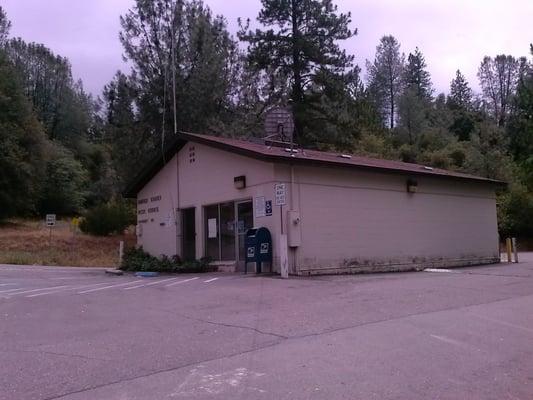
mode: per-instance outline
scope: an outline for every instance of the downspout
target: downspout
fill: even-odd
[[[292,163],[290,167],[291,173],[291,179],[290,183],[291,187],[290,206],[291,211],[294,211],[294,193],[295,193],[294,189],[295,181],[294,166]]]
[[[291,172],[290,191],[291,189],[290,204],[290,209],[291,211],[295,211],[295,176],[294,166],[292,163],[290,167]],[[297,267],[296,263],[297,257],[296,258],[297,252],[297,247],[292,247],[292,255],[293,273],[297,275]],[[293,221],[289,221],[290,224]],[[291,155],[294,156],[294,154]]]
[[[176,237],[176,254],[183,258],[183,234],[181,213],[180,206],[180,181],[179,176],[180,178],[179,157],[179,151],[176,154],[176,188],[177,192],[176,194],[177,200],[175,213]]]

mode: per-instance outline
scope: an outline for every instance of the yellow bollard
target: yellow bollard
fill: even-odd
[[[512,261],[512,242],[510,238],[507,238],[506,241],[506,247],[508,262],[511,263]]]
[[[517,263],[518,263],[518,252],[517,247],[516,238],[512,238],[511,240],[514,256],[514,262]]]

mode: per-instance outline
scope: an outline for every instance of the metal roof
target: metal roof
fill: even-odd
[[[194,142],[263,161],[299,165],[309,165],[372,170],[378,172],[395,173],[405,175],[419,175],[460,180],[464,180],[497,185],[505,185],[504,182],[483,177],[416,164],[397,161],[373,158],[335,152],[328,152],[299,148],[295,148],[291,151],[289,143],[286,147],[273,146],[267,144],[238,139],[182,132],[169,143],[164,152],[165,156],[161,155],[154,159],[137,177],[128,187],[125,192],[125,197],[134,197],[146,184],[164,165],[176,153],[188,142]]]

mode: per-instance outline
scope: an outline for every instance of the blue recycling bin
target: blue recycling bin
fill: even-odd
[[[256,273],[262,273],[262,263],[268,262],[272,267],[272,240],[270,231],[264,227],[259,228],[253,228],[248,230],[246,234],[245,245],[246,249],[245,270],[245,275],[247,272],[247,267],[248,263],[256,263]]]

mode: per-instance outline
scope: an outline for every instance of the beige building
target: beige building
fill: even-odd
[[[247,141],[184,133],[179,135],[163,156],[152,162],[126,191],[128,196],[137,198],[138,218],[138,244],[153,255],[179,255],[186,260],[208,256],[226,270],[242,270],[244,262],[244,240],[246,231],[252,227],[267,227],[272,234],[274,262],[273,270],[279,272],[281,255],[288,254],[289,273],[300,275],[373,271],[407,270],[434,267],[448,267],[499,262],[495,190],[500,183],[489,179],[412,164],[333,153],[291,148],[263,141]],[[287,251],[280,251],[281,235],[287,235]]]

